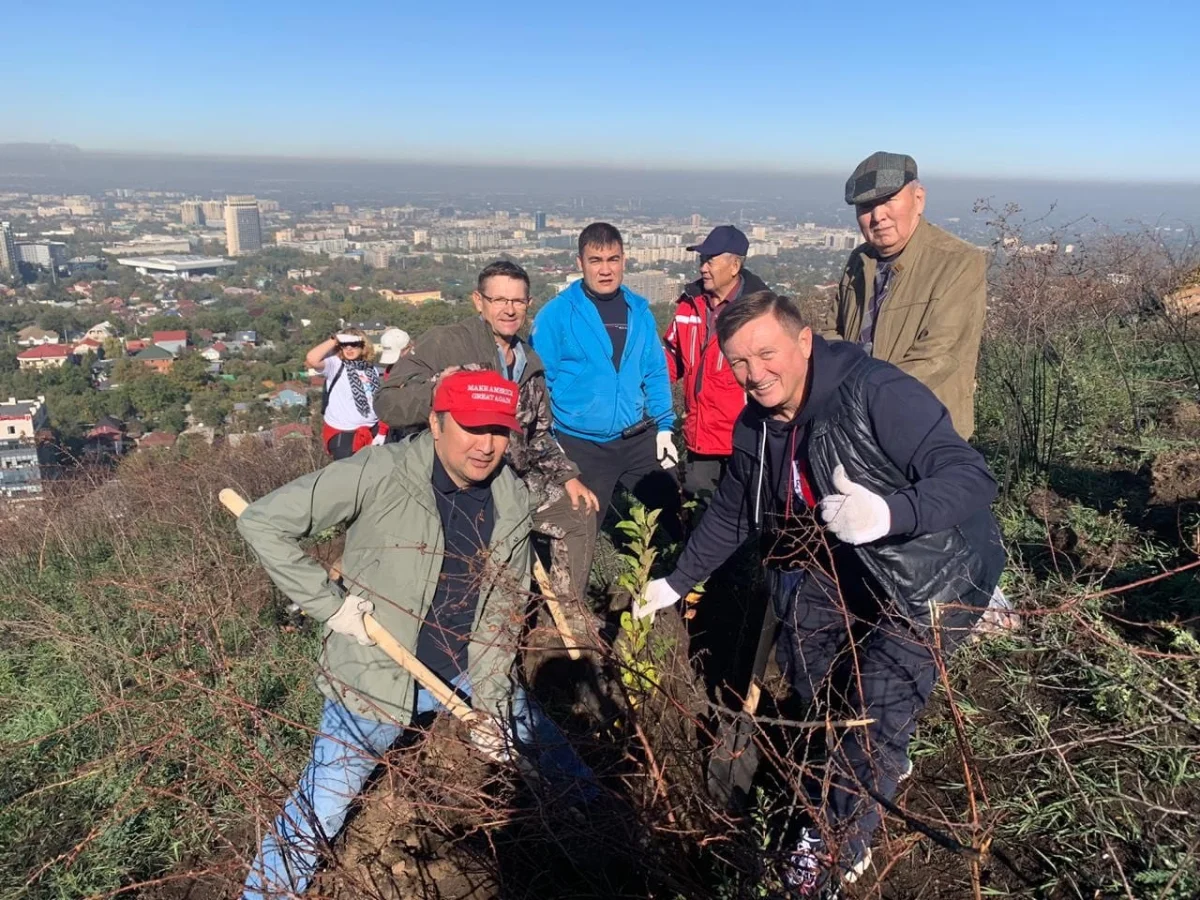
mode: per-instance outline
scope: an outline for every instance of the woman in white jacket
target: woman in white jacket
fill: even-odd
[[[322,444],[335,460],[347,458],[385,434],[388,427],[378,419],[373,406],[374,395],[379,391],[380,376],[374,363],[375,349],[362,330],[353,327],[340,331],[311,349],[306,355],[305,362],[310,368],[322,370],[325,380]]]

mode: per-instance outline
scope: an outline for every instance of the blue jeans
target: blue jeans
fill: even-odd
[[[349,807],[387,751],[405,729],[394,722],[379,722],[357,716],[342,704],[326,698],[318,733],[314,738],[312,756],[295,792],[290,796],[249,871],[243,894],[244,900],[270,900],[304,892],[317,868],[321,852],[342,829]],[[519,685],[513,695],[512,729],[517,748],[536,759],[539,771],[551,780],[577,779],[584,797],[591,798],[598,792],[593,773],[575,753],[559,729]],[[418,689],[414,717],[445,709],[426,690]],[[451,683],[462,693],[470,696],[469,682],[463,673]]]

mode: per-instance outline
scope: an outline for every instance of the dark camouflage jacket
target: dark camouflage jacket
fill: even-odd
[[[414,348],[396,363],[374,399],[374,412],[391,428],[426,427],[431,408],[433,381],[437,374],[451,366],[477,366],[499,372],[501,368],[497,345],[489,327],[482,318],[474,317],[464,322],[429,329],[414,341]],[[548,397],[543,363],[527,342],[522,341],[528,362],[520,380],[517,416],[524,432],[510,441],[506,457],[511,467],[524,481],[537,508],[556,501],[563,495],[562,485],[579,474],[578,469],[566,456],[551,433],[553,421]]]

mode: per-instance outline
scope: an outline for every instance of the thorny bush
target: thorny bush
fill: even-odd
[[[1023,631],[983,640],[944,660],[938,688],[908,750],[916,769],[886,812],[871,870],[852,897],[1146,897],[1181,900],[1200,894],[1200,652],[1196,544],[1200,475],[1197,352],[1191,316],[1165,301],[1186,278],[1154,252],[1120,256],[1121,243],[1064,262],[1061,252],[1019,253],[1011,241],[994,268],[992,309],[980,377],[979,442],[1008,488],[997,508],[1012,556],[1003,584],[1025,616]],[[108,477],[62,485],[41,504],[12,512],[0,539],[0,896],[25,898],[233,896],[262,834],[306,761],[320,700],[312,686],[318,639],[311,625],[295,624],[215,498],[228,485],[253,499],[323,462],[308,445],[284,447],[137,455]],[[625,704],[606,714],[567,703],[551,709],[602,779],[606,796],[581,821],[468,752],[448,720],[390,757],[312,894],[335,897],[767,897],[772,878],[763,864],[779,846],[780,823],[820,811],[827,726],[851,710],[792,710],[787,686],[772,672],[754,724],[763,759],[754,805],[735,814],[715,807],[704,790],[705,750],[713,739],[713,698],[730,696],[704,684],[688,655],[687,625],[666,611],[628,659],[654,678],[625,678]],[[752,578],[711,591],[700,602],[748,607]],[[620,686],[622,660],[609,654],[601,665]],[[338,555],[335,542],[314,549],[327,562]]]

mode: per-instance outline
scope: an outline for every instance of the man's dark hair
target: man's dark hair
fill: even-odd
[[[477,280],[477,290],[482,293],[488,279],[495,276],[509,277],[525,282],[527,293],[530,287],[530,279],[525,269],[518,264],[507,260],[498,260],[487,265],[479,274]]]
[[[618,229],[613,225],[602,222],[597,222],[589,225],[581,232],[578,242],[578,256],[583,259],[585,248],[590,246],[600,248],[616,245],[623,249],[623,239]]]
[[[799,309],[791,299],[767,290],[752,293],[733,302],[721,314],[717,320],[717,335],[719,346],[723,347],[740,329],[752,321],[771,313],[790,334],[797,335],[806,325]]]

